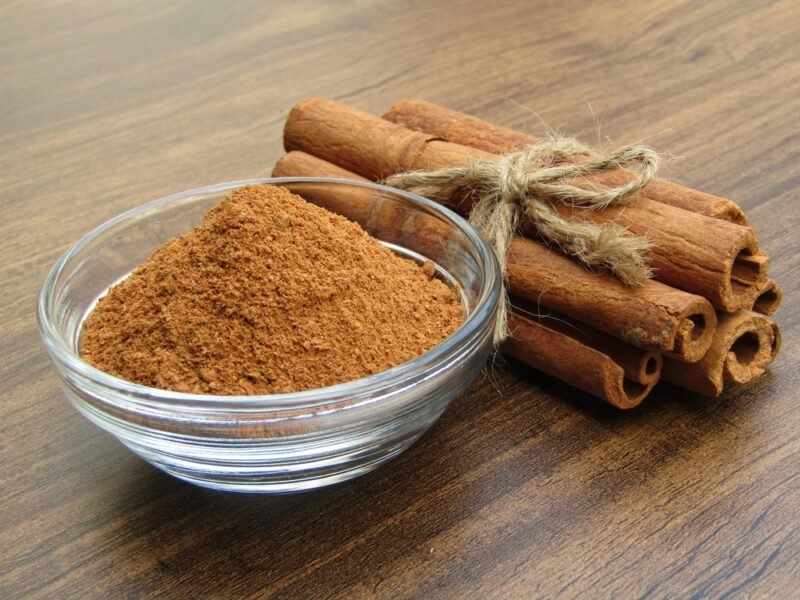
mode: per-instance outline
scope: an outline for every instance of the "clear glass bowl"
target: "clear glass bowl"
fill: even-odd
[[[443,207],[421,197],[376,184],[313,178],[281,178],[231,182],[182,192],[137,207],[101,225],[71,247],[53,267],[39,296],[38,307],[39,330],[59,373],[66,396],[82,414],[153,465],[177,477],[210,488],[250,492],[288,492],[314,488],[351,478],[369,471],[403,451],[431,426],[453,398],[462,393],[477,375],[491,350],[491,338],[500,290],[500,274],[494,253],[466,221]],[[194,228],[206,212],[234,188],[257,183],[281,185],[308,199],[360,222],[364,229],[396,251],[416,259],[428,258],[436,264],[439,276],[460,286],[467,316],[462,326],[442,343],[411,361],[381,373],[339,385],[296,393],[254,396],[224,396],[189,394],[137,385],[102,372],[81,359],[78,354],[81,325],[100,295],[127,275],[166,240]]]

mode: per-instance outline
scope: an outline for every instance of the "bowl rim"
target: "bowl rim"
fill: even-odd
[[[48,350],[56,360],[77,374],[104,388],[110,388],[126,395],[126,401],[139,402],[155,407],[236,408],[267,411],[310,406],[318,407],[394,386],[432,371],[465,343],[481,332],[496,310],[501,291],[500,268],[495,254],[481,235],[463,218],[448,208],[422,196],[381,184],[337,178],[297,177],[279,177],[236,180],[189,189],[149,201],[121,213],[94,228],[69,247],[49,271],[37,300],[37,319],[40,333]],[[59,333],[51,316],[54,286],[64,268],[84,247],[116,225],[154,209],[199,195],[225,192],[249,185],[277,185],[291,183],[313,183],[355,186],[398,195],[451,221],[474,244],[482,264],[484,274],[478,299],[474,309],[459,328],[438,344],[419,356],[384,371],[335,385],[288,393],[252,395],[221,395],[180,392],[137,384],[102,371],[84,360]]]

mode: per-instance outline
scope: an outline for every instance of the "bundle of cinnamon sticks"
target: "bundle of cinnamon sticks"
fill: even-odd
[[[640,287],[626,286],[610,274],[590,272],[566,256],[536,240],[534,232],[525,230],[512,243],[507,262],[507,285],[514,307],[508,321],[513,335],[502,345],[502,352],[620,408],[638,406],[660,378],[700,394],[718,397],[729,384],[744,384],[763,374],[781,346],[780,329],[767,316],[773,314],[782,300],[779,286],[767,276],[769,257],[760,251],[757,238],[740,207],[731,201],[657,178],[628,206],[588,212],[569,207],[570,216],[599,223],[615,222],[626,226],[631,233],[646,235],[653,244],[649,257],[656,277]],[[404,170],[430,170],[466,164],[479,158],[491,160],[537,142],[537,138],[420,100],[400,100],[381,118],[329,99],[316,97],[301,101],[290,112],[283,131],[286,154],[275,165],[272,176],[316,176],[379,181]],[[328,208],[358,221],[365,217],[353,199],[327,200]],[[584,185],[619,186],[632,176],[621,169],[594,177]],[[450,207],[466,216],[473,199],[462,195],[451,199]]]

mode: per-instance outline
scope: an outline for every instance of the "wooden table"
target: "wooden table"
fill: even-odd
[[[796,2],[578,2],[390,2],[182,3],[82,1],[71,3],[5,3],[0,9],[0,183],[4,218],[0,227],[0,299],[2,342],[0,429],[0,598],[236,596],[417,598],[787,596],[800,584],[798,443],[800,191],[800,5]],[[281,151],[281,123],[294,101],[314,94],[330,96],[379,114],[398,98],[418,95],[508,125],[534,129],[542,121],[590,140],[607,135],[617,141],[645,140],[682,158],[669,166],[669,176],[741,202],[773,260],[772,273],[784,286],[784,351],[770,373],[754,385],[711,401],[664,385],[640,408],[623,414],[523,366],[495,364],[411,450],[373,474],[329,489],[284,498],[232,495],[198,489],[159,473],[83,420],[66,402],[37,332],[33,303],[46,272],[68,245],[105,219],[147,200],[190,187],[266,174]]]

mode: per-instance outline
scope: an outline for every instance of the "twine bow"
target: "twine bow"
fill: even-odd
[[[608,154],[601,154],[570,138],[554,138],[528,147],[521,151],[503,156],[499,161],[480,159],[466,165],[430,171],[414,171],[396,174],[386,180],[387,184],[442,202],[450,201],[459,194],[468,193],[476,198],[468,220],[485,238],[496,254],[505,280],[507,254],[522,217],[527,218],[543,241],[557,245],[563,253],[573,256],[590,269],[608,269],[627,285],[641,285],[652,276],[644,253],[652,246],[646,237],[627,234],[627,227],[613,224],[598,225],[590,222],[565,219],[553,208],[554,203],[597,210],[628,203],[656,174],[661,159],[653,149],[640,145],[624,146]],[[630,168],[634,176],[624,185],[614,188],[578,187],[573,182],[590,175],[614,170],[620,168]],[[497,345],[508,336],[507,321],[508,301],[504,292],[498,311],[494,340]],[[580,162],[565,162],[581,157]]]

